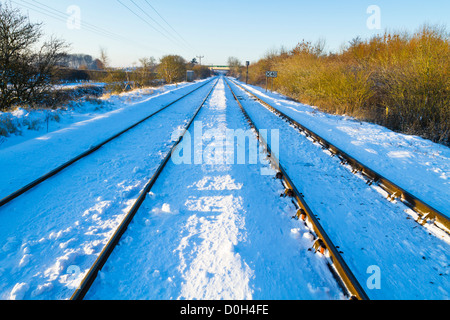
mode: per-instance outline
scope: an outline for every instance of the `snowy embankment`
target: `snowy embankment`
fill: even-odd
[[[25,129],[21,135],[12,135],[6,138],[0,148],[0,198],[4,197],[65,162],[145,117],[170,102],[192,90],[196,86],[200,86],[203,80],[195,84],[184,83],[176,85],[170,85],[155,89],[141,89],[117,95],[104,96],[102,103],[86,101],[77,104],[66,110],[55,111],[58,115],[60,121],[49,121],[49,133],[44,123],[46,111],[34,111],[28,112],[20,110],[12,114],[16,122],[26,121],[30,118],[38,118],[41,125],[37,126],[32,130]]]
[[[339,247],[344,259],[371,299],[450,299],[450,241],[448,236],[430,226],[421,226],[412,220],[407,207],[401,203],[391,203],[384,198],[378,187],[365,185],[365,180],[353,174],[345,167],[341,165],[339,159],[330,157],[330,153],[309,140],[296,129],[252,99],[237,86],[233,85],[239,95],[246,98],[241,101],[258,128],[278,129],[280,137],[278,157],[285,169],[326,231],[335,245]],[[368,291],[366,283],[373,267],[381,272],[381,287]],[[333,118],[334,128],[345,128],[356,124],[343,118],[339,123]],[[276,102],[280,108],[285,104],[289,105],[293,103],[278,97]],[[357,158],[367,151],[357,149],[351,154]],[[319,115],[315,122],[318,127],[321,119],[330,121],[326,115]],[[301,106],[297,106],[300,114],[306,113]],[[328,122],[324,121],[325,128],[330,128]],[[380,155],[379,161],[383,163],[384,157]],[[371,125],[357,123],[362,127]],[[377,138],[366,136],[374,141]],[[436,236],[429,232],[436,231]],[[338,135],[339,129],[334,129]],[[428,183],[433,183],[431,178]]]
[[[66,299],[70,297],[82,275],[91,265],[122,219],[130,204],[150,177],[164,155],[169,150],[172,132],[190,118],[198,101],[202,99],[211,86],[207,85],[178,104],[171,106],[116,140],[109,143],[91,155],[79,161],[56,176],[0,208],[0,299]],[[110,136],[200,85],[196,83],[191,86],[170,90],[158,95],[146,97],[139,102],[127,104],[122,102],[110,112],[96,114],[89,119],[7,148],[0,151],[2,196],[85,150],[91,145]]]
[[[124,107],[124,105],[128,105],[169,92],[177,88],[181,88],[189,84],[185,82],[174,85],[168,85],[160,87],[150,87],[134,90],[120,94],[111,94],[106,92],[101,96],[92,96],[89,88],[98,87],[100,92],[105,83],[72,83],[61,85],[55,85],[55,89],[69,90],[73,90],[87,91],[81,96],[75,91],[73,100],[69,102],[65,106],[55,110],[49,109],[31,109],[27,110],[19,107],[12,111],[8,112],[0,112],[0,150],[1,150],[48,133],[62,129],[76,123],[94,118],[109,111]],[[88,88],[85,90],[79,89],[82,88]]]
[[[450,197],[450,148],[419,137],[394,132],[384,127],[366,122],[362,122],[346,116],[331,115],[321,112],[315,107],[287,100],[284,96],[277,93],[267,92],[262,88],[239,83],[246,88],[303,125],[337,146],[342,150],[395,183],[449,217],[450,213],[449,201]]]

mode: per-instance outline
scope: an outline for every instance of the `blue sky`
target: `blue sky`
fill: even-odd
[[[296,1],[292,0],[229,0],[225,1],[211,0],[80,0],[11,0],[12,6],[19,7],[34,21],[44,21],[44,30],[47,35],[54,35],[64,39],[71,44],[71,52],[90,54],[97,58],[101,47],[105,48],[113,66],[128,66],[138,62],[139,58],[152,56],[157,59],[166,54],[178,54],[189,60],[198,55],[203,55],[202,64],[225,64],[229,56],[234,56],[242,60],[258,61],[267,51],[283,47],[290,49],[303,39],[314,42],[320,38],[325,39],[327,51],[337,51],[343,45],[358,35],[365,38],[390,30],[401,30],[414,31],[424,23],[445,25],[450,31],[450,1],[444,0],[413,1],[347,0]],[[376,5],[380,10],[381,29],[368,29],[367,22],[373,13],[366,13],[370,5]],[[71,17],[76,18],[78,12],[81,19],[81,25],[79,29],[72,23],[68,28],[67,20]],[[48,15],[58,13],[50,8],[63,12],[57,19]],[[112,37],[105,36],[105,30],[112,33]],[[150,7],[148,3],[155,8],[164,20]],[[79,11],[66,11],[73,6]],[[125,6],[129,7],[134,13],[130,12]],[[134,5],[134,1],[143,11]]]

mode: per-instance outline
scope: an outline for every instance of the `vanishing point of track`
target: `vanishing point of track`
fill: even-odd
[[[287,190],[292,191],[293,202],[298,207],[298,215],[303,214],[307,215],[313,226],[313,230],[317,236],[314,245],[316,251],[330,256],[328,265],[345,294],[352,299],[359,299],[364,300],[369,299],[367,295],[324,230],[286,173],[281,165],[278,161],[274,161],[274,157],[271,153],[270,148],[258,133],[256,137],[263,144],[272,164],[279,173],[276,176],[282,180]],[[213,87],[196,111],[179,138],[172,146],[171,150],[161,162],[158,168],[141,192],[138,198],[133,205],[122,222],[84,278],[78,288],[71,297],[72,300],[82,300],[89,290],[99,272],[105,264],[135,215],[171,157],[172,152],[182,140],[184,135],[205,103],[214,88]],[[253,129],[258,132],[258,130],[240,103],[234,92],[227,82],[228,87],[235,98],[242,112]]]

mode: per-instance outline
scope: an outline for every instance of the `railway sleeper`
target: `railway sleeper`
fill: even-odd
[[[284,197],[288,197],[291,198],[295,196],[294,191],[290,188],[286,188],[284,192],[284,194],[283,192],[280,196]]]
[[[298,220],[306,221],[307,216],[306,211],[302,208],[298,209],[298,210],[294,216],[292,216],[292,219],[294,219],[294,218]]]
[[[313,249],[314,248],[316,253],[318,252],[323,255],[325,255],[327,248],[322,239],[318,238],[317,238],[313,245]]]

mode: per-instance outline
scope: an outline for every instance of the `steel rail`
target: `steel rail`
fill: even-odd
[[[8,203],[41,183],[46,180],[60,172],[64,169],[68,167],[81,159],[91,154],[106,144],[117,138],[123,134],[129,131],[140,124],[144,122],[165,109],[179,101],[188,96],[192,93],[203,87],[214,80],[211,79],[188,93],[175,100],[130,126],[124,129],[103,141],[92,147],[75,157],[71,159],[54,169],[31,182],[23,187],[13,192],[7,196],[0,200],[0,207]]]
[[[70,300],[82,300],[89,290],[98,274],[119,242],[135,215],[144,201],[147,195],[158,178],[171,157],[173,151],[181,142],[185,134],[193,122],[199,112],[211,94],[211,93],[219,81],[217,80],[207,95],[199,106],[179,137],[158,167],[151,178],[142,190],[131,208],[126,215],[117,229],[91,267],[79,286],[73,294]]]
[[[270,147],[263,137],[253,121],[250,117],[227,81],[227,85],[235,99],[250,126],[256,131],[258,140],[262,143],[268,154],[270,162],[278,171],[277,178],[282,179],[286,188],[285,195],[291,196],[296,202],[293,201],[299,208],[295,217],[300,218],[306,223],[310,222],[309,224],[316,234],[316,240],[314,244],[314,249],[324,255],[328,252],[330,261],[329,266],[331,271],[334,272],[341,285],[348,296],[361,300],[369,300],[367,295],[331,240],[306,202],[303,197],[287,174],[280,162],[272,152]]]
[[[433,221],[434,225],[450,235],[450,218],[438,210],[412,194],[382,175],[348,154],[330,142],[273,106],[237,83],[233,81],[234,84],[250,95],[270,111],[297,127],[301,131],[305,133],[306,137],[311,137],[314,143],[317,142],[325,149],[329,150],[332,156],[338,156],[342,164],[347,164],[351,166],[353,173],[360,173],[367,177],[367,184],[372,185],[374,182],[388,194],[387,200],[391,201],[399,199],[408,207],[415,211],[419,215],[416,221],[423,226],[428,221]]]

